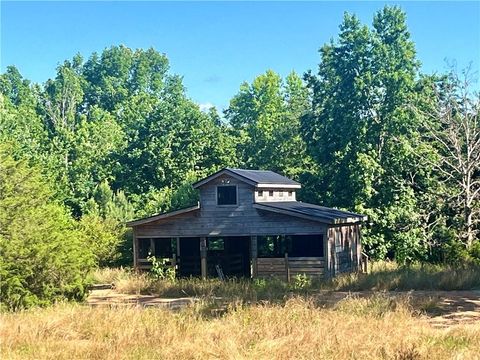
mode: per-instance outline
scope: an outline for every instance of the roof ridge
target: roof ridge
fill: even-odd
[[[232,168],[228,167],[225,169],[232,170],[240,170],[245,171],[262,172],[271,172],[279,175],[284,176],[284,175],[277,173],[271,170],[252,169],[238,168]]]
[[[196,188],[210,181],[226,172],[230,175],[253,186],[262,185],[270,185],[280,187],[282,186],[292,188],[300,188],[301,184],[295,180],[291,179],[286,176],[275,172],[271,170],[255,170],[241,169],[226,167],[194,183],[192,187]]]

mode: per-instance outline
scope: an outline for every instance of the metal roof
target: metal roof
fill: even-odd
[[[126,224],[127,226],[131,227],[148,223],[162,219],[186,213],[200,209],[200,204],[198,203],[197,205],[190,207],[180,209],[164,213],[159,214],[144,218],[127,222]]]
[[[301,184],[284,176],[269,170],[253,170],[245,169],[225,168],[193,184],[193,187],[196,188],[214,179],[215,178],[224,174],[228,174],[233,176],[252,185],[260,187],[267,187],[271,186],[276,187],[300,188]]]
[[[287,202],[259,202],[254,204],[254,207],[258,209],[306,218],[307,219],[320,221],[333,224],[349,223],[353,223],[366,220],[366,216],[360,214],[317,205],[313,204],[296,201],[289,201]]]
[[[274,172],[269,170],[254,170],[240,169],[226,168],[229,170],[239,175],[249,179],[257,183],[268,184],[296,185],[300,185],[300,183]]]
[[[269,211],[326,223],[331,224],[339,224],[356,223],[367,220],[367,217],[363,215],[337,209],[296,201],[289,201],[287,202],[259,202],[253,204],[254,208],[261,210]],[[148,223],[162,219],[198,210],[200,209],[200,204],[190,207],[156,215],[138,220],[127,222],[127,226],[131,227]]]

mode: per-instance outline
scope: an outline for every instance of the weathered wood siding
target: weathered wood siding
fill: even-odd
[[[356,271],[360,270],[361,262],[361,241],[360,224],[355,224],[353,225],[347,225],[332,227],[328,229],[327,255],[328,253],[327,270],[329,275],[332,276],[341,273]]]
[[[268,277],[273,276],[286,279],[295,277],[296,275],[305,274],[314,277],[318,276],[319,277],[324,275],[325,262],[324,257],[288,257],[283,258],[257,258],[257,277]]]
[[[191,236],[241,236],[287,234],[326,234],[326,225],[318,222],[260,210],[253,208],[254,198],[254,187],[230,177],[225,176],[216,179],[200,188],[200,200],[201,206],[199,210],[163,219],[135,227],[136,237]],[[237,198],[237,205],[230,205],[218,206],[216,196],[216,185],[230,184],[238,187]]]
[[[293,189],[267,189],[264,188],[260,189],[256,189],[255,194],[255,201],[258,202],[287,201],[296,201],[296,191]]]

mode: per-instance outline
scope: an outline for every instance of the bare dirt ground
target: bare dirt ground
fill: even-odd
[[[413,296],[417,296],[431,299],[434,306],[429,312],[427,308],[427,313],[429,316],[428,320],[434,327],[448,327],[460,324],[468,324],[478,322],[480,322],[480,291],[418,291],[413,293]]]
[[[418,307],[428,316],[425,318],[433,327],[443,328],[480,322],[480,290],[473,291],[426,291],[392,292],[386,293],[391,296],[406,296],[410,298],[414,308]],[[87,304],[91,306],[131,306],[154,307],[162,307],[175,310],[193,304],[196,299],[191,297],[175,298],[163,298],[152,295],[134,295],[117,293],[114,289],[93,289],[87,299]],[[319,299],[327,305],[334,305],[341,300],[349,296],[369,297],[374,293],[370,291],[363,291],[361,292],[323,292],[318,294]]]
[[[178,298],[163,298],[152,295],[128,294],[117,293],[114,289],[96,289],[91,291],[87,299],[87,304],[91,306],[132,306],[155,307],[163,307],[173,309],[178,309],[192,304],[196,300],[190,297]]]
[[[470,290],[468,291],[396,291],[386,292],[387,295],[394,296],[408,297],[414,309],[427,316],[425,318],[432,326],[441,328],[480,322],[480,290]],[[333,305],[348,296],[370,297],[375,293],[371,291],[351,292],[337,292],[327,292],[320,297],[325,297],[325,302]]]

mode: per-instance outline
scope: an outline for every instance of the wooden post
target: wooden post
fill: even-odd
[[[250,240],[251,266],[251,276],[252,278],[256,278],[258,273],[257,260],[258,255],[257,246],[257,236],[251,236]]]
[[[180,238],[178,237],[176,237],[176,251],[177,259],[179,259],[181,255],[180,252]]]
[[[326,242],[327,242],[326,246],[327,246],[326,250],[327,250],[325,255],[326,257],[326,273],[328,277],[332,277],[335,276],[335,244],[336,228],[334,227],[329,227],[327,230]]]
[[[361,255],[361,270],[362,272],[367,274],[368,272],[368,266],[369,258],[367,254],[365,254],[362,250]]]
[[[285,264],[286,274],[287,282],[290,283],[290,270],[288,258],[288,253],[285,253]]]
[[[134,227],[132,232],[133,234],[133,261],[134,269],[137,270],[138,270],[138,242],[137,240],[135,228]]]
[[[357,243],[356,242],[357,250],[357,258],[358,256],[357,262],[358,268],[361,268],[362,266],[362,253],[363,253],[361,233],[361,225],[359,224],[357,225],[356,226],[356,233],[357,239],[356,237]]]
[[[180,273],[181,262],[180,249],[180,238],[178,237],[176,237],[176,262],[178,270],[178,273]]]
[[[176,254],[173,254],[172,259],[171,265],[174,271],[175,276],[176,278],[177,270],[176,272],[177,259]]]
[[[326,227],[322,235],[323,247],[324,267],[324,277],[329,277],[329,262],[328,243],[328,227]]]
[[[176,268],[177,261],[177,257],[175,253],[174,255],[173,253],[172,258],[171,264],[173,268]]]
[[[202,279],[206,279],[207,277],[207,247],[206,238],[201,236],[200,241],[200,245],[201,265],[201,273]]]
[[[332,230],[332,234],[333,234],[331,242],[331,251],[330,249],[332,260],[331,258],[332,264],[332,269],[331,276],[335,276],[336,272],[336,255],[337,235],[337,228],[333,227]]]
[[[155,243],[152,237],[150,240],[150,248],[151,256],[156,256],[155,247]]]

